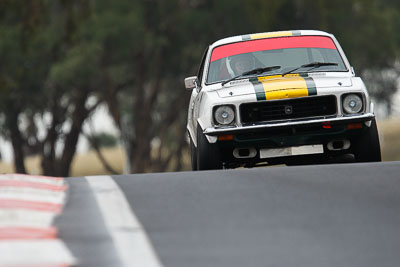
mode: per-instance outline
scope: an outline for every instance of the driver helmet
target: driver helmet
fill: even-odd
[[[250,54],[238,54],[240,55],[235,55],[227,58],[227,62],[226,60],[227,66],[228,72],[229,72],[231,76],[235,76],[240,75],[244,72],[251,70],[255,68],[255,61],[254,57]]]

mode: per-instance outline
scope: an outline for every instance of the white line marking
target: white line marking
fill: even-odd
[[[138,220],[120,188],[110,176],[92,176],[86,178],[93,191],[107,227],[114,242],[122,263],[126,266],[161,267],[162,265],[155,252],[147,236],[143,227]]]
[[[0,267],[5,266],[38,266],[55,265],[70,266],[74,265],[76,261],[62,241],[54,239],[48,240],[28,240],[20,241],[8,240],[0,243],[0,252],[1,258],[0,263]]]

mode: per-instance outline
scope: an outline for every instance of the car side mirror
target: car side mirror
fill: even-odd
[[[191,76],[193,77],[189,77],[185,78],[185,86],[187,90],[191,90],[195,88],[199,88],[199,81],[197,76]]]

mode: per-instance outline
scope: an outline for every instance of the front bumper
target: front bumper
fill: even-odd
[[[365,113],[367,114],[342,117],[328,118],[315,119],[301,120],[290,121],[284,122],[271,122],[260,125],[243,126],[239,127],[219,128],[206,128],[203,132],[205,135],[214,136],[243,133],[248,132],[253,132],[262,131],[268,129],[275,129],[284,128],[292,126],[307,125],[326,123],[330,123],[331,125],[340,124],[354,123],[359,122],[365,122],[369,123],[375,118],[374,114],[370,113]]]
[[[204,133],[213,137],[218,140],[213,145],[219,147],[224,163],[258,163],[267,161],[269,162],[286,163],[292,157],[279,157],[279,159],[264,159],[260,153],[261,149],[274,149],[314,145],[323,145],[323,154],[309,155],[314,159],[321,159],[351,153],[353,149],[353,144],[369,127],[374,117],[374,113],[355,116],[325,119],[318,119],[303,121],[295,121],[272,123],[261,125],[220,129],[206,129]],[[351,144],[348,148],[339,150],[328,149],[330,143],[341,140],[345,140]],[[248,148],[254,151],[253,156],[248,158],[237,158],[234,150]],[[231,135],[230,139],[219,138],[227,135]],[[358,128],[353,129],[349,126],[357,124]],[[305,154],[303,157],[309,157]]]

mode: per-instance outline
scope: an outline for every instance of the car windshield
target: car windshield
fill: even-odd
[[[282,74],[295,68],[315,62],[324,63],[338,63],[332,64],[322,65],[316,68],[299,68],[295,73],[307,72],[309,69],[313,72],[347,71],[346,67],[333,41],[330,37],[322,36],[295,36],[291,37],[282,37],[251,40],[223,45],[213,49],[209,66],[207,80],[207,84],[225,81],[252,69],[278,65],[280,68],[264,75],[271,75]]]

